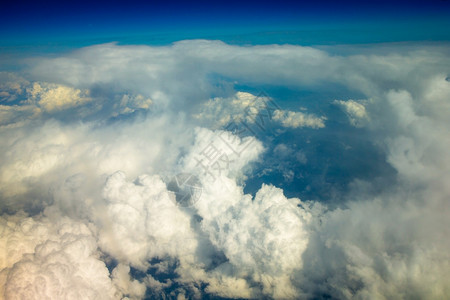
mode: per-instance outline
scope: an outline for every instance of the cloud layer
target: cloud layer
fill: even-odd
[[[197,40],[159,47],[104,44],[80,49],[54,58],[30,58],[25,69],[14,74],[3,72],[0,96],[0,201],[0,297],[7,299],[82,299],[201,298],[207,295],[228,298],[320,299],[415,298],[442,299],[449,295],[450,197],[449,115],[448,46],[389,45],[350,49],[329,48],[325,50],[290,45],[234,46],[217,41]],[[302,170],[288,168],[293,165],[314,170],[314,162],[331,159],[325,156],[334,151],[351,180],[340,194],[328,194],[339,200],[309,201],[288,196],[269,179],[252,194],[246,191],[248,179],[276,169],[283,173],[283,180],[295,184]],[[364,136],[393,170],[391,183],[379,188],[380,179],[367,170],[364,177],[351,173],[359,163],[373,159],[358,145]],[[202,184],[201,196],[189,207],[180,206],[166,184],[178,173],[192,173]],[[305,97],[288,102],[283,95],[252,92],[251,87],[280,87],[316,95],[313,103]],[[297,147],[314,143],[311,153]],[[340,147],[325,151],[332,144]],[[357,155],[349,159],[348,150]]]

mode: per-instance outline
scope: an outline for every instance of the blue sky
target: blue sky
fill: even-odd
[[[0,22],[1,45],[79,46],[112,41],[127,43],[166,44],[177,40],[199,38],[217,38],[233,43],[256,43],[260,44],[275,43],[321,44],[362,43],[419,40],[449,40],[450,1],[441,0],[431,1],[375,1],[371,2],[359,1],[316,1],[312,2],[298,1],[255,2],[223,1],[216,2],[206,1],[182,2],[171,1],[127,2],[114,1],[84,2],[10,2],[3,6],[4,15]]]

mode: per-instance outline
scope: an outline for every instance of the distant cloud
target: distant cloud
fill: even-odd
[[[206,121],[208,125],[212,125],[224,127],[231,122],[241,122],[254,123],[263,118],[268,122],[274,121],[274,123],[278,123],[282,126],[288,128],[299,128],[303,127],[320,128],[325,127],[324,121],[325,117],[316,117],[310,114],[280,109],[278,104],[271,104],[272,99],[265,95],[259,96],[244,92],[237,92],[233,97],[227,98],[215,98],[210,100],[203,105],[200,113],[195,114],[194,117],[204,122]],[[266,102],[262,104],[258,102]]]
[[[237,122],[241,120],[248,121],[252,121],[247,116],[246,110],[251,107],[253,102],[257,100],[257,96],[246,92],[237,92],[232,97],[226,98],[218,97],[211,99],[203,104],[201,107],[200,112],[194,114],[193,116],[201,121],[213,126],[222,127],[226,126],[231,122]]]
[[[359,127],[361,126],[367,121],[368,117],[366,110],[364,105],[356,101],[352,100],[342,101],[344,100],[335,100],[334,102],[342,107],[347,114],[351,124],[354,126]]]
[[[36,101],[39,106],[46,111],[54,111],[82,105],[92,100],[89,96],[89,91],[83,91],[65,86],[52,84],[44,84],[34,83],[32,87],[29,91],[31,97],[30,98],[31,101]]]
[[[280,122],[283,127],[292,128],[306,127],[317,128],[321,128],[325,127],[324,121],[324,117],[320,118],[300,112],[276,110],[274,113],[274,120]]]

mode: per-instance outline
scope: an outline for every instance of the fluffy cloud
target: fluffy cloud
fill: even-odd
[[[231,122],[237,122],[241,120],[252,121],[245,118],[247,117],[246,110],[250,107],[252,107],[252,103],[258,100],[256,96],[250,93],[242,92],[237,92],[235,95],[229,98],[224,98],[218,97],[211,99],[204,104],[200,113],[195,114],[192,116],[206,123],[216,126],[223,127],[227,125]]]
[[[220,127],[224,127],[230,123],[235,122],[243,122],[251,124],[258,123],[269,122],[280,123],[283,127],[292,128],[306,127],[315,128],[321,128],[325,127],[324,122],[325,117],[316,117],[310,114],[280,109],[279,105],[272,99],[265,94],[255,95],[245,92],[237,92],[233,97],[227,98],[223,98],[217,97],[206,102],[201,109],[200,113],[194,115],[194,117],[211,126]]]
[[[109,177],[103,191],[103,196],[106,200],[106,215],[102,217],[102,229],[99,242],[102,249],[120,261],[132,265],[137,268],[145,270],[149,267],[148,260],[155,257],[178,256],[178,250],[182,254],[193,253],[196,245],[193,233],[190,229],[190,217],[179,209],[168,191],[163,181],[156,176],[140,176],[135,183],[127,181],[124,173],[118,172]],[[191,244],[186,242],[191,240]]]
[[[387,159],[398,173],[398,183],[392,188],[388,188],[379,196],[373,196],[365,190],[369,183],[358,181],[354,182],[354,200],[347,203],[347,208],[317,214],[319,222],[312,226],[318,226],[310,240],[310,245],[303,257],[307,263],[302,271],[303,275],[298,277],[299,283],[314,294],[336,295],[341,298],[365,298],[369,297],[388,298],[416,297],[431,299],[445,298],[449,292],[448,265],[450,258],[446,251],[450,245],[447,238],[448,216],[450,208],[446,200],[450,191],[444,183],[448,180],[449,159],[448,153],[443,150],[450,145],[449,137],[441,131],[448,126],[448,118],[440,118],[433,114],[423,115],[423,111],[428,111],[427,103],[420,98],[414,98],[407,90],[395,91],[391,90],[377,103],[378,109],[384,109],[390,113],[379,115],[378,130],[386,133],[377,142],[385,144],[387,154]],[[304,280],[305,276],[310,278],[309,286]],[[329,285],[321,284],[326,279]],[[371,108],[375,111],[372,103]]]
[[[88,91],[83,91],[65,86],[52,84],[48,84],[42,85],[38,83],[34,83],[32,87],[29,91],[30,95],[31,95],[30,100],[32,101],[36,101],[39,106],[46,111],[54,111],[82,105],[92,100],[89,96]]]
[[[236,271],[239,276],[249,276],[253,282],[257,282],[263,286],[262,291],[255,291],[252,297],[259,297],[259,293],[271,295],[276,298],[294,298],[298,292],[291,282],[290,277],[294,272],[302,268],[302,254],[308,243],[308,233],[305,227],[311,216],[296,206],[301,202],[297,199],[288,199],[283,195],[282,191],[271,186],[262,186],[253,200],[249,196],[245,197],[237,204],[223,211],[213,220],[205,219],[205,226],[218,229],[210,233],[212,243],[222,250]],[[207,226],[211,221],[215,226]]]
[[[367,119],[368,117],[366,110],[364,105],[356,101],[352,100],[342,101],[344,100],[335,100],[335,103],[342,106],[345,112],[346,112],[351,124],[354,126],[358,127],[362,126]]]
[[[0,148],[3,154],[0,160],[0,285],[3,298],[142,298],[146,297],[201,298],[206,295],[234,298],[415,298],[441,299],[449,294],[448,217],[450,210],[448,203],[450,173],[448,100],[450,96],[445,46],[421,47],[350,49],[342,54],[301,46],[231,46],[218,41],[183,41],[165,47],[101,45],[84,48],[56,58],[34,59],[24,74],[1,73]],[[285,196],[285,191],[270,184],[270,178],[252,194],[244,192],[248,178],[258,172],[256,162],[271,164],[267,168],[283,167],[283,176],[291,182],[301,175],[298,170],[284,169],[296,160],[305,169],[318,160],[326,160],[324,148],[344,144],[343,149],[351,148],[343,137],[354,137],[356,146],[364,134],[395,172],[392,182],[377,191],[376,179],[368,173],[364,180],[355,176],[336,205],[307,201]],[[254,116],[263,111],[260,106],[250,106],[256,100],[277,101],[270,117],[288,133],[285,139],[268,130],[263,138],[226,125],[255,124]],[[187,208],[180,205],[166,183],[177,173],[193,173],[203,185],[201,197]],[[262,95],[234,90],[239,86],[280,86],[318,94],[316,106],[303,99],[288,106],[274,95]],[[325,115],[336,104],[341,106],[355,127],[343,126],[335,115]],[[372,159],[360,150],[357,159],[341,162],[350,171],[358,161]],[[297,147],[302,140],[314,150],[307,153]],[[333,101],[335,91],[340,99],[372,99],[368,101]],[[289,109],[306,105],[312,114]],[[276,156],[276,161],[264,160],[264,153]],[[332,165],[329,170],[314,170],[319,173],[336,172]]]
[[[321,128],[325,127],[324,122],[323,123],[324,117],[320,118],[302,113],[303,112],[284,111],[276,110],[273,117],[275,121],[279,121],[284,127],[293,128],[306,127],[317,128]]]
[[[0,276],[1,286],[0,294],[6,299],[40,299],[44,298],[51,299],[110,299],[118,295],[111,281],[108,270],[104,262],[100,260],[100,254],[97,250],[95,234],[87,225],[64,217],[55,219],[46,217],[33,218],[27,217],[23,214],[18,214],[14,216],[5,216],[1,218],[1,270]]]

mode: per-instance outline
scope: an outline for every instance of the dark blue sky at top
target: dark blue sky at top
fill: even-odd
[[[232,43],[249,43],[256,44],[275,43],[320,44],[360,43],[420,40],[450,40],[450,0],[409,1],[388,1],[382,0],[369,2],[363,1],[273,1],[266,2],[224,1],[197,1],[193,2],[159,1],[138,2],[134,1],[76,1],[43,2],[11,1],[3,5],[3,13],[0,22],[0,46],[35,45],[60,45],[81,46],[104,42],[117,41],[124,43],[164,44],[183,39],[202,38],[220,39]]]

